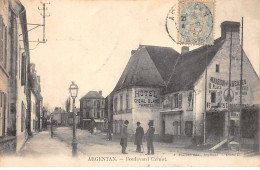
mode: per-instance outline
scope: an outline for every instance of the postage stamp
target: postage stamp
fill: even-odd
[[[215,5],[215,1],[213,0],[195,0],[179,0],[178,17],[178,27],[177,42],[178,44],[197,45],[204,45],[206,44],[211,45],[213,44],[214,34],[213,29],[214,31],[214,21]]]

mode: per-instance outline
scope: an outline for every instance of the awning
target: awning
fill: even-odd
[[[82,121],[91,121],[91,119],[82,119]]]
[[[98,123],[103,122],[104,122],[104,119],[94,119],[94,121]]]
[[[183,113],[183,111],[181,110],[177,111],[169,110],[167,111],[160,111],[160,114],[165,115],[177,115]]]

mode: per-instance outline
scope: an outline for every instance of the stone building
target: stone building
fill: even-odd
[[[152,120],[157,134],[164,135],[169,135],[175,137],[194,137],[203,138],[204,134],[204,123],[205,125],[205,134],[207,142],[215,141],[219,141],[227,136],[228,126],[228,111],[230,111],[230,131],[231,135],[236,136],[239,122],[240,80],[241,51],[240,40],[240,23],[226,21],[221,24],[221,37],[215,40],[214,45],[208,46],[203,46],[194,50],[190,51],[188,47],[183,47],[181,54],[178,53],[171,48],[147,46],[140,46],[131,57],[115,88],[111,94],[113,101],[113,110],[114,132],[119,134],[121,125],[124,120],[129,120],[129,127],[130,133],[134,133],[136,121],[140,121],[143,125],[144,129],[147,129],[147,123]],[[242,98],[243,108],[258,104],[257,96],[259,95],[259,78],[253,68],[246,54],[243,52],[244,59],[243,64]],[[229,69],[231,68],[230,95],[231,101],[228,103]],[[230,52],[231,54],[231,66],[229,68],[230,62]],[[206,110],[205,119],[203,115]],[[231,44],[231,36],[232,38],[232,47]]]
[[[170,79],[174,64],[177,60],[179,53],[172,49],[168,47],[146,46],[141,45],[136,51],[132,51],[132,55],[117,84],[112,93],[113,103],[113,129],[114,133],[118,134],[121,130],[121,126],[124,120],[128,120],[130,122],[128,128],[130,133],[134,133],[136,126],[136,122],[140,121],[145,131],[148,127],[148,122],[153,120],[155,129],[156,129],[155,133],[158,134],[161,132],[162,125],[161,127],[162,117],[160,116],[161,106],[161,92],[169,80]]]
[[[25,120],[29,120],[30,110],[27,106],[30,106],[30,92],[28,89],[29,84],[28,83],[29,79],[28,72],[30,60],[27,27],[26,16],[26,12],[24,6],[18,1],[0,0],[0,34],[1,39],[0,44],[1,52],[0,56],[1,60],[1,95],[4,107],[1,118],[2,121],[0,126],[1,130],[2,136],[10,136],[14,137],[15,150],[19,150],[22,146],[30,133],[30,127],[29,122]],[[3,152],[5,149],[3,146]]]
[[[91,120],[94,120],[96,128],[100,130],[104,130],[105,128],[105,121],[107,121],[107,119],[105,116],[105,99],[102,95],[102,91],[89,91],[87,94],[80,99],[80,122],[81,128],[85,129],[89,129],[90,128]]]
[[[42,130],[43,118],[44,120],[43,115],[42,109],[43,107],[43,99],[41,93],[40,76],[37,75],[37,72],[35,68],[35,64],[33,63],[31,63],[30,80],[31,86],[31,102],[32,102],[34,98],[35,102],[35,106],[32,106],[31,104],[31,109],[35,109],[31,111],[33,115],[33,111],[35,112],[35,116],[34,120],[31,120],[31,124],[34,125],[32,129],[34,129],[34,131],[40,131]],[[32,114],[31,117],[33,116]],[[35,123],[32,123],[33,122]]]
[[[10,68],[10,58],[11,60],[10,51],[10,38],[9,34],[10,26],[8,15],[9,15],[9,3],[6,1],[1,0],[0,3],[1,8],[0,9],[0,137],[4,137],[8,135],[7,131],[8,131],[8,116],[9,109],[8,109],[10,106],[8,101],[9,99],[9,80],[10,74],[9,76]]]
[[[0,0],[0,107],[0,149],[1,152],[12,151],[19,151],[27,139],[29,135],[32,135],[31,130],[32,130],[31,123],[31,112],[32,108],[31,103],[31,99],[32,95],[30,79],[30,58],[28,36],[26,12],[24,6],[17,0]]]
[[[164,101],[162,102],[163,106],[163,111],[161,111],[164,131],[161,133],[174,135],[203,137],[205,132],[207,142],[218,142],[224,139],[228,134],[228,113],[230,110],[230,136],[237,136],[238,130],[240,111],[240,82],[241,62],[240,29],[240,23],[226,21],[221,24],[221,37],[215,40],[214,45],[210,46],[203,46],[199,48],[181,55],[176,66],[171,79],[168,85],[163,92]],[[259,78],[253,68],[246,54],[243,51],[243,69],[242,92],[242,98],[243,108],[258,104],[257,96],[259,95]],[[229,77],[229,72],[231,77],[230,86],[230,90],[231,102],[228,101]],[[205,121],[203,115],[206,110]],[[231,68],[230,65],[230,53],[231,55]]]

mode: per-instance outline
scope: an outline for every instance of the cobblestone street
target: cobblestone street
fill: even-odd
[[[71,155],[72,129],[69,127],[59,127],[54,130],[54,138],[51,138],[50,131],[43,131],[39,133],[35,133],[33,137],[28,140],[20,152],[16,155],[4,157],[1,162],[6,166],[11,165],[19,166],[21,162],[21,158],[23,158],[22,164],[28,166],[38,166],[42,165],[53,166],[103,166],[112,164],[116,166],[123,162],[128,162],[129,166],[153,166],[166,164],[170,166],[179,166],[179,162],[183,162],[185,160],[187,166],[198,166],[207,163],[217,166],[224,166],[224,164],[219,161],[212,161],[212,157],[215,160],[222,160],[229,159],[229,162],[241,161],[245,161],[249,158],[248,161],[256,161],[258,157],[248,157],[246,156],[233,151],[218,151],[198,150],[183,148],[172,143],[162,143],[156,142],[154,143],[155,149],[155,155],[145,155],[145,153],[135,153],[135,146],[132,142],[128,142],[127,155],[121,155],[121,147],[119,144],[119,139],[113,139],[113,141],[107,141],[107,137],[105,133],[91,134],[85,130],[77,129],[76,133],[78,141],[78,157],[74,158]],[[146,151],[146,143],[144,143],[144,151]],[[200,160],[194,164],[194,160]],[[33,159],[37,159],[37,161],[30,161]],[[105,163],[100,164],[100,160]]]

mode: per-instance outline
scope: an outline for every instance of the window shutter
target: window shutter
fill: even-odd
[[[0,14],[0,60],[2,63],[4,55],[3,40],[4,33],[3,20],[2,16]]]
[[[26,57],[24,53],[22,55],[22,60],[21,75],[21,85],[25,85],[26,79]]]
[[[179,104],[178,102],[179,108],[182,108],[182,94],[180,92],[178,99],[179,97]]]
[[[4,62],[4,66],[6,69],[7,65],[7,27],[5,27],[5,51]]]

